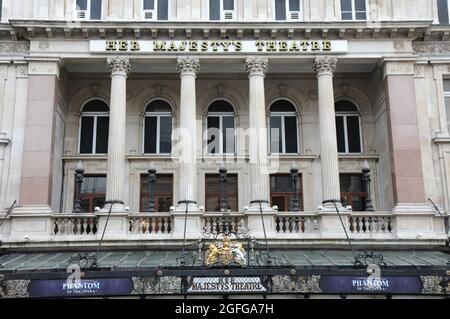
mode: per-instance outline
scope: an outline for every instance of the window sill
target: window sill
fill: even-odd
[[[170,154],[145,154],[143,155],[126,155],[126,159],[130,161],[141,160],[157,159],[158,160],[168,160],[177,159],[178,157],[179,156],[174,156]]]
[[[362,154],[339,154],[338,157],[339,159],[346,160],[358,160],[362,159],[371,160],[378,160],[379,158],[380,157],[376,154],[372,155]]]
[[[108,158],[106,154],[78,154],[80,155],[68,156],[63,156],[63,161],[67,161],[84,160],[107,160],[107,158]]]
[[[319,155],[312,154],[308,155],[302,154],[269,154],[268,157],[268,159],[286,159],[293,160],[291,159],[298,160],[313,160],[319,157],[317,156]]]

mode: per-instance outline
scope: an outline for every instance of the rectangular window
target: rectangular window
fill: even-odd
[[[366,195],[363,190],[362,174],[340,174],[340,184],[341,200],[344,206],[352,206],[353,211],[364,211]]]
[[[167,174],[157,174],[157,180],[154,189],[155,212],[169,212],[172,205],[173,207],[173,175]],[[148,175],[141,175],[140,200],[140,211],[144,212],[148,211],[150,198],[150,189],[148,181]]]
[[[76,18],[82,20],[101,20],[102,16],[102,0],[76,0],[75,5]]]
[[[270,188],[271,206],[278,206],[278,210],[281,212],[286,212],[290,211],[292,206],[292,202],[294,198],[294,192],[292,182],[289,174],[276,174],[270,176]],[[301,210],[303,210],[302,187],[302,177],[300,174],[297,185],[297,197],[299,201],[299,206]]]
[[[449,24],[449,5],[448,0],[437,0],[438,6],[438,11],[439,23],[442,24]]]
[[[276,20],[284,21],[285,20],[291,21],[300,20],[301,18],[301,5],[300,0],[275,0],[275,16]]]
[[[81,118],[80,147],[80,154],[92,154],[93,152],[93,143],[94,127],[94,123],[95,117],[86,116]]]
[[[91,213],[95,211],[95,207],[102,207],[105,205],[106,191],[106,175],[85,175],[83,181],[81,188],[81,204],[83,211],[87,213]]]
[[[221,115],[212,115],[207,117],[207,152],[210,154],[235,154],[235,125],[233,116]]]
[[[1,0],[0,1],[0,20],[1,20],[3,16],[2,13],[3,9],[2,5],[3,1]]]
[[[157,115],[153,116],[146,116],[144,126],[144,154],[171,154],[172,142],[171,138],[172,136],[172,117],[168,115],[167,116],[161,115]]]
[[[206,192],[205,197],[205,206],[207,212],[215,212],[220,211],[220,200],[222,195],[220,182],[219,181],[219,174],[206,174],[205,177],[205,188]],[[238,174],[227,174],[227,202],[230,210],[234,212],[238,211]]]
[[[447,125],[449,132],[450,130],[450,79],[445,79],[444,82],[444,91],[445,105],[446,113]]]
[[[143,19],[148,20],[168,20],[168,18],[169,0],[143,0]]]
[[[361,134],[360,123],[360,119],[358,115],[336,115],[336,127],[337,139],[338,153],[362,153]]]
[[[96,130],[97,128],[96,137],[96,148],[95,153],[104,154],[108,153],[108,147],[109,125],[109,117],[97,117],[97,125]]]
[[[297,154],[298,152],[297,120],[296,116],[283,116],[270,115],[270,152],[273,154]]]
[[[366,0],[341,0],[341,19],[344,20],[365,20],[367,19],[367,15]]]
[[[230,21],[235,19],[235,0],[210,0],[209,2],[210,20],[213,21],[218,21],[220,20],[225,21],[230,20]]]

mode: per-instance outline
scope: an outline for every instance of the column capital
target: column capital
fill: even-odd
[[[181,76],[184,73],[193,73],[196,77],[200,69],[200,65],[199,58],[197,57],[179,57],[177,60],[177,69]]]
[[[265,76],[268,70],[269,65],[268,60],[268,58],[264,57],[247,57],[245,61],[245,67],[246,71],[249,75],[250,76],[254,74],[260,74],[264,76]]]
[[[323,57],[318,57],[314,60],[313,64],[313,68],[315,72],[319,75],[323,73],[329,73],[333,74],[336,70],[338,58],[331,56],[325,56]]]
[[[108,69],[111,74],[112,75],[121,74],[125,74],[125,76],[128,76],[131,70],[131,66],[130,59],[127,57],[123,57],[116,56],[112,57],[108,57],[107,59],[107,63]]]

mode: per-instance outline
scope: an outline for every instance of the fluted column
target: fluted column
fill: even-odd
[[[265,103],[265,98],[264,79],[268,69],[268,59],[263,57],[250,57],[246,59],[245,67],[249,77],[249,124],[250,130],[249,135],[250,176],[251,180],[251,197],[250,210],[260,210],[259,204],[262,200],[262,207],[265,211],[269,209],[269,183],[268,164],[267,133]]]
[[[180,128],[179,132],[180,154],[180,172],[179,193],[180,201],[176,210],[185,210],[187,204],[189,210],[198,210],[197,205],[197,180],[196,151],[197,147],[196,142],[196,134],[197,130],[196,119],[196,79],[200,66],[199,59],[195,57],[180,57],[177,61],[177,66],[181,81],[180,98]]]
[[[335,209],[333,201],[340,201],[339,165],[338,159],[337,136],[336,132],[335,113],[333,83],[333,75],[336,69],[337,62],[337,58],[329,56],[316,58],[313,65],[314,70],[317,74],[318,82],[319,117],[320,125],[320,138],[322,183],[323,205],[324,209]]]
[[[129,58],[125,57],[108,57],[107,62],[108,68],[111,73],[110,117],[109,122],[108,161],[107,159],[107,177],[106,202],[105,210],[109,210],[111,204],[113,204],[113,211],[124,211],[124,189],[125,167],[125,154],[126,114],[126,81],[131,68]]]

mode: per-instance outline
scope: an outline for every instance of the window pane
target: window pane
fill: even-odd
[[[449,92],[450,94],[450,80],[446,79],[442,82],[444,82],[444,90],[445,92]]]
[[[338,152],[341,153],[345,153],[346,151],[345,144],[344,125],[343,117],[341,116],[336,116],[336,126],[337,136]]]
[[[289,211],[292,206],[294,195],[292,182],[289,174],[280,174],[276,175],[270,175],[271,206],[277,205],[280,212],[281,211]],[[299,201],[299,205],[302,210],[302,178],[300,174],[297,184],[297,197]]]
[[[157,150],[156,149],[157,127],[157,117],[147,117],[145,118],[144,139],[144,153],[151,154],[155,154]]]
[[[172,143],[171,139],[172,131],[172,118],[168,116],[165,116],[160,118],[160,153],[171,153],[171,149]]]
[[[87,10],[87,0],[77,0],[76,3],[77,9],[80,10]]]
[[[106,154],[108,151],[108,147],[109,125],[109,117],[98,117],[97,120],[97,124],[96,145],[96,153],[102,154]]]
[[[352,7],[351,0],[341,0],[341,11],[344,12],[350,12],[352,11]]]
[[[448,0],[438,0],[438,6],[439,22],[442,24],[447,24],[449,23],[448,8]]]
[[[362,175],[360,174],[340,174],[340,186],[341,192],[349,192],[347,193],[356,192],[363,192]]]
[[[276,20],[286,20],[286,4],[285,0],[275,0],[275,10]]]
[[[300,11],[300,0],[289,0],[289,11]]]
[[[226,10],[234,10],[234,0],[223,0],[223,9]]]
[[[335,103],[335,111],[338,112],[358,112],[358,110],[356,106],[350,101],[346,100],[340,100]]]
[[[296,117],[294,116],[289,116],[285,117],[285,135],[286,153],[298,153],[298,145],[297,128],[297,124]]]
[[[364,20],[368,19],[366,17],[366,12],[356,12],[355,16],[356,20]]]
[[[278,100],[271,105],[270,110],[272,112],[296,112],[296,109],[292,103],[286,100]]]
[[[212,212],[213,211],[220,211],[220,207],[221,189],[219,181],[219,174],[206,174],[205,177],[205,186],[206,192],[205,197],[206,211]],[[227,196],[229,208],[233,211],[238,211],[238,176],[235,174],[227,174]]]
[[[450,129],[450,97],[446,97],[445,100],[446,113],[447,123],[447,124]]]
[[[234,117],[230,116],[225,116],[227,117],[223,117],[223,121],[222,125],[223,133],[222,131],[223,137],[223,153],[235,153],[235,132]]]
[[[361,11],[365,12],[366,10],[366,0],[355,0],[355,11]]]
[[[342,20],[351,20],[353,19],[352,14],[353,13],[346,13],[342,12]]]
[[[102,0],[91,0],[91,6],[90,19],[93,20],[100,20],[102,15]]]
[[[146,112],[172,112],[172,108],[171,107],[166,101],[162,100],[155,100],[148,104],[148,105],[146,108]]]
[[[348,144],[349,152],[352,153],[360,153],[361,151],[360,127],[359,122],[359,117],[357,116],[348,116],[347,119]]]
[[[222,100],[219,100],[212,103],[211,104],[208,108],[208,112],[218,112],[233,113],[234,111],[234,109],[232,105],[226,101]]]
[[[169,212],[172,205],[173,207],[173,175],[161,174],[162,175],[157,174],[157,181],[155,185],[154,191],[155,209],[158,212]],[[147,179],[149,175],[141,175],[140,202],[140,207],[141,211],[148,211],[150,196],[149,189],[149,185]]]
[[[270,149],[271,153],[282,153],[282,142],[281,121],[281,117],[277,116],[271,116],[270,119]]]
[[[207,149],[208,153],[212,153],[212,154],[221,152],[220,151],[220,138],[219,123],[220,119],[219,117],[209,116],[207,119]]]
[[[210,20],[220,20],[220,0],[210,0]]]
[[[85,176],[83,180],[82,186],[81,189],[81,194],[96,193],[105,193],[106,191],[106,176]]]
[[[271,192],[276,192],[280,193],[280,192],[284,193],[288,193],[293,191],[292,189],[291,180],[289,175],[273,175],[269,178],[271,178]]]
[[[91,154],[93,151],[92,146],[93,148],[93,143],[94,117],[83,117],[82,116],[81,121],[80,148],[80,153],[83,154]]]
[[[85,104],[82,111],[85,112],[109,112],[109,109],[107,104],[101,100],[93,100]]]
[[[154,0],[144,0],[144,10],[153,10],[154,8]]]
[[[168,20],[168,0],[158,0],[158,10],[157,14],[158,16],[158,20]]]

